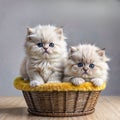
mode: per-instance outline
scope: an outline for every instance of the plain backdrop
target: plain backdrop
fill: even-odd
[[[120,95],[120,37],[120,0],[0,0],[0,96],[15,96],[21,95],[21,92],[15,89],[13,85],[13,81],[15,77],[19,75],[19,70],[21,62],[25,55],[24,52],[24,47],[23,47],[25,39],[26,33],[26,27],[29,26],[33,27],[39,24],[50,24],[55,25],[59,27],[64,25],[64,33],[68,38],[67,43],[68,41],[68,46],[75,45],[82,43],[91,43],[96,45],[102,48],[106,48],[106,54],[112,59],[109,63],[111,69],[109,73],[109,81],[106,89],[102,93],[102,95]]]

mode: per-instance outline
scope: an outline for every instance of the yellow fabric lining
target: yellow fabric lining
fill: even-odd
[[[60,83],[48,83],[41,85],[37,87],[30,87],[29,82],[30,81],[24,81],[21,77],[17,77],[14,81],[14,85],[16,89],[26,91],[97,91],[102,90],[106,88],[106,83],[105,83],[101,86],[99,87],[95,86],[90,82],[86,82],[78,86],[75,86],[68,82]]]

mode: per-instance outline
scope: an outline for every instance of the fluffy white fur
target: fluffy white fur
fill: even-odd
[[[105,50],[99,48],[94,45],[86,44],[81,45],[80,43],[80,45],[73,47],[70,48],[68,59],[65,68],[64,75],[65,73],[64,81],[69,81],[73,83],[75,85],[79,85],[87,81],[91,81],[94,85],[99,86],[101,86],[108,78],[108,73],[109,67],[107,63],[108,60],[109,62],[109,58],[105,56]],[[83,65],[82,67],[78,67],[78,63],[82,63]],[[90,64],[94,64],[94,68],[90,68],[89,66]],[[86,69],[86,73],[85,71]]]
[[[25,57],[21,66],[20,73],[24,80],[30,80],[30,86],[34,87],[45,83],[52,82],[61,82],[61,79],[63,74],[64,64],[62,63],[65,63],[67,56],[67,49],[66,47],[67,45],[65,41],[66,38],[63,33],[63,29],[62,28],[58,28],[54,26],[48,25],[42,26],[40,25],[34,28],[27,28],[27,35],[26,39],[25,44],[26,57]],[[38,47],[39,42],[40,43],[43,43],[43,47]],[[50,43],[54,43],[54,47],[49,47]]]

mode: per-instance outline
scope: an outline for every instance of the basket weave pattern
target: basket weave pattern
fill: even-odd
[[[42,91],[44,92],[33,91],[31,92],[27,91],[22,91],[25,98],[26,102],[28,106],[28,109],[29,113],[36,115],[45,116],[76,116],[89,114],[93,112],[94,112],[94,108],[96,104],[98,98],[101,91],[54,91],[50,92]]]

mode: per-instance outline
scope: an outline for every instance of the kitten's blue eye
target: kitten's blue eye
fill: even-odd
[[[54,43],[50,43],[49,45],[50,47],[54,47]]]
[[[38,43],[37,46],[39,47],[43,47],[43,43]]]
[[[82,67],[83,65],[83,63],[78,63],[78,67]]]
[[[94,64],[90,64],[89,66],[90,68],[94,68],[96,66]]]

